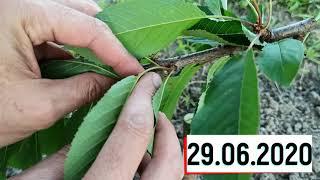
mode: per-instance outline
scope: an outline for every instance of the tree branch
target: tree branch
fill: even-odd
[[[174,68],[178,70],[190,64],[203,64],[211,61],[215,59],[219,59],[220,58],[228,55],[232,55],[244,49],[242,47],[228,46],[223,46],[219,47],[213,48],[187,55],[174,57],[173,58],[163,59],[156,60],[156,63],[160,65],[165,67]]]
[[[278,41],[282,39],[289,38],[297,38],[306,34],[306,33],[311,31],[316,25],[316,21],[314,18],[310,18],[305,20],[304,20],[290,25],[275,29],[274,29],[270,31],[266,31],[262,36],[262,40],[268,42],[273,42]]]
[[[155,60],[156,63],[162,66],[174,69],[178,71],[184,67],[190,64],[201,64],[213,61],[222,57],[235,54],[243,50],[243,47],[231,46],[220,46],[222,47],[217,47],[187,55],[181,56],[165,59],[159,59]],[[262,33],[261,40],[268,42],[275,42],[287,38],[299,38],[299,36],[302,36],[311,31],[316,25],[316,21],[313,17],[290,25],[279,28],[268,30]]]

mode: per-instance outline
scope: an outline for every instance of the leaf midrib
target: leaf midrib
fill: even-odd
[[[100,70],[104,72],[104,73],[111,74],[116,77],[118,77],[118,75],[114,73],[112,73],[112,72],[105,69],[93,63],[89,63],[80,61],[72,60],[67,61],[65,62],[79,64],[90,66]]]
[[[185,22],[189,21],[202,19],[205,18],[212,17],[210,16],[200,16],[202,17],[186,18],[188,19],[179,20],[168,22],[155,24],[142,27],[129,30],[118,33],[115,33],[115,35],[121,35],[126,33],[135,32],[133,31],[138,31],[150,28],[154,28],[154,27],[167,25],[172,24]]]

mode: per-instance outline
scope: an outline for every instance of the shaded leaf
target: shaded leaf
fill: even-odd
[[[161,105],[163,100],[165,90],[169,79],[170,79],[170,74],[165,80],[160,87],[156,92],[152,99],[152,103],[154,115],[155,117],[155,126],[158,121],[158,118],[160,110]]]
[[[170,120],[172,118],[175,111],[180,97],[183,91],[186,87],[193,76],[199,69],[202,66],[190,65],[186,67],[185,67],[179,75],[174,77],[170,77],[164,91],[164,96],[161,105],[161,111],[166,114],[166,115]]]
[[[222,62],[212,67],[213,68],[212,73],[215,75],[208,75],[211,80],[207,89],[202,96],[202,100],[199,104],[198,110],[191,124],[191,134],[211,135],[235,135],[239,134],[243,135],[250,134],[257,134],[259,123],[259,106],[258,83],[257,73],[253,58],[253,52],[251,49],[248,53],[241,56],[232,57],[221,69]],[[204,179],[209,180],[232,180],[236,179],[240,180],[249,180],[251,175],[233,175],[227,174],[225,175],[208,175],[204,176]]]
[[[210,83],[208,88],[205,93],[202,106],[198,108],[198,110],[192,122],[191,130],[191,134],[256,134],[259,122],[259,109],[258,86],[257,74],[253,58],[253,53],[251,50],[248,54],[241,56],[236,56],[229,60],[221,70],[217,72]]]
[[[258,59],[259,68],[267,77],[283,86],[289,86],[296,76],[304,57],[304,46],[300,41],[292,39],[286,39],[271,44],[267,44],[263,49]]]
[[[104,75],[104,76],[116,79],[119,79],[119,76],[108,66],[103,65],[101,64],[97,64],[81,58],[82,59],[66,60],[55,60],[49,61],[41,65],[41,68],[42,76],[46,78],[55,79],[61,79],[88,72],[94,72],[98,74]]]
[[[250,43],[243,31],[241,22],[237,21],[216,21],[208,19],[202,19],[196,24],[185,32],[184,34],[186,35],[205,38],[219,42],[223,44],[238,45],[249,45]]]
[[[64,123],[63,121],[59,121],[49,128],[38,132],[38,140],[39,148],[41,155],[50,155],[56,152],[66,145],[65,139],[64,136]]]
[[[222,174],[218,175],[206,175],[204,176],[204,180],[250,180],[252,175],[250,174],[240,174],[242,175],[238,174]]]
[[[31,136],[30,137],[8,147],[11,149],[8,158],[8,162],[7,166],[8,166],[20,169],[26,169],[30,167],[40,161],[42,158],[38,141],[38,137],[37,133],[36,133]]]
[[[8,147],[4,147],[0,149],[0,180],[5,180],[6,178],[7,160],[8,154],[7,156],[8,151]]]
[[[123,106],[136,81],[136,77],[131,76],[122,80],[113,86],[111,88],[104,96],[91,110],[85,118],[74,138],[69,152],[67,155],[67,158],[65,162],[64,177],[66,180],[77,179],[81,179],[82,177],[95,159],[98,153],[106,140],[110,134],[115,124]]]

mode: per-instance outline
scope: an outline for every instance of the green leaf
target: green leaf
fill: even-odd
[[[98,153],[106,140],[110,134],[117,120],[122,108],[136,81],[136,77],[131,76],[122,80],[113,86],[111,88],[97,104],[91,110],[85,118],[78,131],[75,136],[65,162],[64,177],[67,180],[77,179],[81,179],[82,177],[95,159]]]
[[[8,151],[8,147],[4,147],[0,149],[0,180],[5,180],[6,178],[7,160],[8,154],[7,156]]]
[[[49,61],[41,65],[41,70],[43,78],[60,79],[69,77],[83,73],[90,72],[94,72],[105,76],[110,78],[119,79],[119,76],[109,67],[101,64],[97,64],[93,62],[91,62],[82,58],[83,59],[65,60],[55,60]]]
[[[138,58],[146,57],[166,47],[171,43],[185,30],[191,27],[201,19],[206,17],[205,13],[201,11],[198,7],[190,3],[187,3],[181,0],[135,0],[117,4],[104,9],[101,13],[97,14],[97,18],[105,22],[111,29],[116,36],[128,50],[132,54]],[[90,51],[83,51],[79,49],[73,49],[76,53],[88,59],[96,59],[96,56]]]
[[[296,76],[304,57],[304,47],[301,41],[290,39],[286,39],[271,44],[267,44],[263,49],[258,59],[259,68],[267,77],[283,86],[289,86]]]
[[[218,72],[223,67],[230,58],[228,57],[223,57],[217,60],[216,61],[216,62],[212,64],[208,72],[207,79],[207,87],[208,87],[210,83],[213,79],[213,78],[217,71]]]
[[[319,21],[320,17],[320,11],[319,13],[315,18],[316,21]]]
[[[158,121],[158,118],[160,110],[161,105],[163,100],[164,94],[164,92],[166,88],[168,81],[170,78],[170,76],[168,76],[157,91],[156,92],[152,99],[153,113],[154,111],[155,121],[155,126]]]
[[[210,83],[208,88],[204,93],[203,105],[199,108],[192,122],[191,129],[191,134],[256,134],[259,123],[259,104],[258,85],[257,74],[253,58],[253,52],[249,50],[248,54],[232,57],[232,59],[227,62],[222,69],[217,72]]]
[[[254,62],[253,51],[251,50],[244,55],[232,57],[221,69],[222,62],[212,67],[213,77],[210,75],[212,79],[209,84],[209,86],[202,96],[202,100],[201,105],[199,104],[198,110],[191,124],[191,134],[211,135],[233,135],[242,134],[240,135],[257,134],[259,123],[259,109],[258,81],[256,68]],[[232,180],[236,179],[240,180],[249,180],[251,175],[229,175],[210,175],[204,176],[204,179],[209,180]]]
[[[241,22],[232,20],[233,21],[216,21],[208,19],[202,19],[196,24],[184,33],[186,35],[205,38],[222,43],[222,44],[237,45],[249,45],[250,43],[243,31]]]
[[[251,178],[251,174],[240,174],[242,175],[234,174],[222,174],[218,175],[206,175],[204,176],[204,180],[250,180]]]
[[[224,10],[227,10],[228,8],[228,0],[221,0],[222,8],[223,6]]]
[[[170,120],[172,118],[175,111],[180,97],[183,91],[186,87],[193,76],[199,69],[202,66],[190,65],[186,67],[185,67],[179,75],[174,77],[170,77],[164,91],[164,96],[161,105],[161,111],[166,114],[166,115]]]
[[[91,105],[87,105],[80,108],[74,112],[72,114],[70,118],[65,118],[64,123],[64,137],[67,144],[70,144],[72,141],[74,137],[85,117],[87,115],[94,105],[94,103],[89,104]]]
[[[39,145],[38,141],[38,137],[37,133],[36,133],[31,136],[30,137],[10,146],[9,147],[11,152],[8,157],[8,166],[20,169],[26,169],[30,167],[38,162],[42,159],[42,154],[41,154]]]
[[[206,3],[210,11],[215,15],[222,15],[221,12],[221,0],[205,0]]]
[[[75,59],[85,59],[85,60],[93,63],[99,65],[103,65],[102,61],[92,52],[93,51],[87,48],[73,47],[74,46],[65,45],[64,48],[65,50],[70,52]],[[110,69],[112,68],[110,67],[109,67]]]
[[[49,128],[38,132],[37,134],[38,136],[38,140],[40,152],[43,155],[50,155],[56,152],[66,145],[64,135],[64,122],[62,121],[58,121],[58,122]]]

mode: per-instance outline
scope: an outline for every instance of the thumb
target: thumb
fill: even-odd
[[[63,179],[64,161],[66,157],[66,155],[69,149],[68,145],[56,153],[32,167],[31,168],[24,171],[20,174],[16,176],[10,178],[10,180],[28,180],[41,179],[52,180]]]

